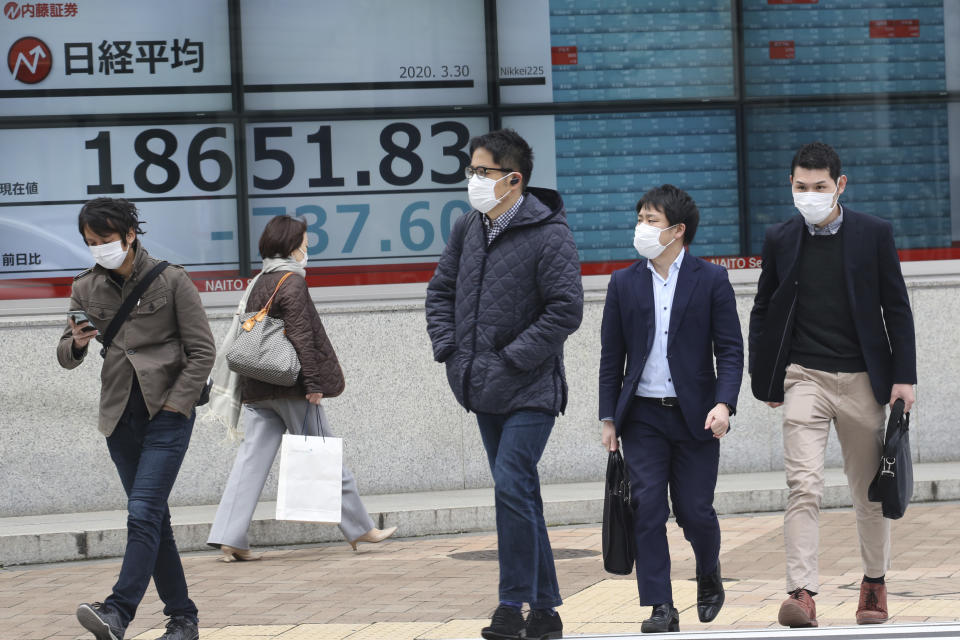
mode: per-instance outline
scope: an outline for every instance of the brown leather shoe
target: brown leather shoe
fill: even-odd
[[[886,584],[862,582],[860,588],[860,595],[856,618],[857,624],[881,624],[888,620]]]
[[[800,627],[817,627],[815,602],[810,594],[804,588],[798,588],[783,602],[779,611],[778,620],[779,624],[793,628]]]

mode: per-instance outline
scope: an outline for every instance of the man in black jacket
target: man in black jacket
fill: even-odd
[[[583,293],[577,252],[558,192],[527,187],[533,164],[532,149],[515,131],[504,129],[471,140],[471,165],[466,168],[469,198],[474,210],[458,219],[427,290],[426,316],[435,359],[445,364],[449,384],[459,404],[475,413],[494,480],[500,568],[500,603],[482,636],[493,640],[558,638],[562,636],[562,623],[554,608],[561,603],[552,554],[544,520],[537,467],[557,415],[566,409],[567,391],[563,363],[563,343],[578,327],[582,319]],[[532,608],[526,622],[520,613],[524,601]]]
[[[795,205],[801,214],[767,229],[762,256],[762,271],[750,320],[749,343],[753,394],[773,407],[784,405],[784,464],[790,493],[784,523],[788,594],[779,612],[779,624],[792,627],[817,626],[814,597],[819,589],[817,566],[819,505],[822,496],[824,457],[831,419],[836,428],[856,515],[864,573],[856,618],[859,625],[887,621],[885,575],[890,558],[889,521],[883,518],[881,505],[867,500],[867,489],[878,467],[884,436],[884,404],[903,398],[907,412],[915,400],[916,360],[913,318],[890,223],[843,207],[838,201],[847,183],[836,151],[817,141],[801,148],[793,158],[790,179]]]

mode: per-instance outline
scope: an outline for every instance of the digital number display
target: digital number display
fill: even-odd
[[[898,92],[944,91],[946,87],[944,21],[944,0],[851,0],[802,4],[773,3],[766,0],[744,0],[744,77],[747,96],[829,95]]]
[[[484,7],[482,0],[408,0],[401,3],[364,0],[336,3],[307,0],[287,0],[280,11],[274,3],[257,0],[241,0],[241,10],[245,104],[248,109],[321,109],[370,107],[479,104],[487,102]]]
[[[465,168],[469,163],[468,147],[470,138],[488,130],[486,118],[259,123],[248,126],[248,154],[251,218],[251,250],[255,260],[258,238],[270,216],[291,214],[308,222],[308,253],[311,266],[421,261],[436,261],[457,218],[472,209],[467,202]]]
[[[0,161],[0,279],[71,276],[94,263],[77,230],[77,215],[83,202],[99,196],[125,198],[136,201],[146,232],[144,243],[148,250],[170,261],[194,268],[236,269],[238,265],[235,164],[233,158],[234,138],[232,125],[214,123],[201,125],[101,126],[58,129],[0,129],[0,145],[5,151]]]

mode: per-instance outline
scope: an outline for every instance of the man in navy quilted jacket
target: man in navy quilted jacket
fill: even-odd
[[[514,130],[502,129],[470,140],[471,164],[467,169],[469,201],[474,210],[458,219],[427,290],[426,316],[435,359],[445,364],[448,381],[459,404],[475,413],[494,480],[500,570],[499,605],[481,635],[489,640],[562,638],[562,623],[555,609],[561,602],[550,544],[544,521],[537,466],[557,417],[566,408],[567,390],[563,362],[563,342],[581,325],[583,294],[577,250],[557,191],[528,187],[533,165],[533,150]],[[529,603],[530,613],[525,621],[521,613],[522,603]]]

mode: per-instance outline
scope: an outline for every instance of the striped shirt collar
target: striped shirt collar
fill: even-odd
[[[840,208],[840,212],[837,218],[827,225],[821,228],[817,228],[815,225],[805,222],[805,224],[810,235],[814,236],[835,235],[839,230],[843,221],[843,206],[838,204]]]
[[[522,194],[515,204],[509,209],[492,221],[486,214],[482,215],[485,227],[487,244],[491,244],[494,239],[507,227],[518,211],[524,199]]]

